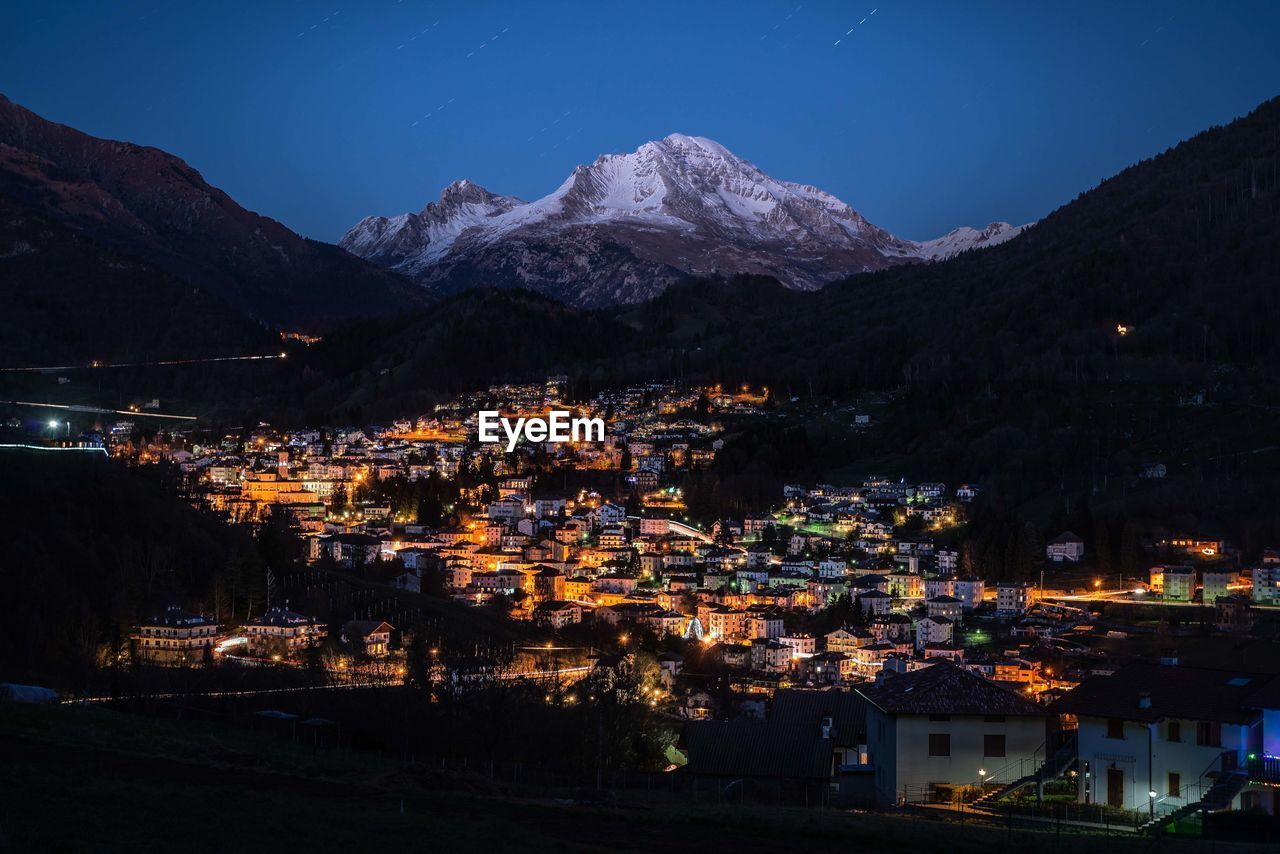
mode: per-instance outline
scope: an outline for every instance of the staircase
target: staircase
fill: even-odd
[[[969,806],[980,810],[1029,785],[1046,782],[1062,775],[1076,758],[1077,752],[1077,736],[1073,733],[1042,765],[1033,772],[994,789],[986,791]]]
[[[1220,774],[1199,801],[1189,803],[1163,815],[1156,816],[1138,827],[1140,833],[1154,834],[1176,821],[1202,811],[1208,812],[1229,808],[1232,802],[1248,780],[1248,775],[1244,769],[1234,769]]]

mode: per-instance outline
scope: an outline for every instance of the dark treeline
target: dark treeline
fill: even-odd
[[[781,503],[784,482],[815,476],[814,453],[804,429],[772,423],[752,426],[728,438],[709,470],[695,469],[683,479],[682,490],[690,515],[698,519],[737,518],[774,507]]]
[[[14,680],[30,679],[68,689],[83,689],[94,673],[128,649],[128,632],[139,621],[174,603],[230,621],[261,611],[266,599],[266,563],[251,532],[194,509],[178,498],[171,473],[161,466],[131,470],[99,456],[0,452],[0,513],[11,535],[0,570],[0,676]]]

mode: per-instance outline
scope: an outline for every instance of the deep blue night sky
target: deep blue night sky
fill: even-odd
[[[771,2],[693,0],[628,2],[451,2],[419,0],[348,2],[67,3],[8,0],[0,33],[0,92],[45,116],[97,135],[154,145],[181,156],[247,207],[268,214],[310,237],[334,241],[363,215],[417,210],[451,180],[466,177],[498,192],[534,198],[553,190],[575,165],[676,131],[712,137],[778,178],[816,184],[844,199],[877,224],[908,238],[930,238],[960,224],[1034,220],[1132,162],[1155,154],[1202,128],[1229,120],[1280,92],[1280,3],[957,3],[902,0]]]

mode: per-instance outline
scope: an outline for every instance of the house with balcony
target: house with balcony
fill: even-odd
[[[1280,605],[1280,563],[1266,563],[1252,569],[1252,596],[1255,602],[1266,605]]]
[[[1078,724],[1077,800],[1150,813],[1152,827],[1192,814],[1244,809],[1277,815],[1280,782],[1280,675],[1230,669],[1234,662],[1224,661],[1221,668],[1170,663],[1134,663],[1110,675],[1091,678],[1050,705],[1050,711],[1075,718]],[[1262,669],[1280,672],[1274,665]]]
[[[1084,541],[1072,532],[1068,531],[1062,533],[1055,537],[1046,544],[1046,558],[1050,561],[1057,563],[1064,562],[1079,562],[1084,556]]]
[[[1196,588],[1196,570],[1190,566],[1169,566],[1163,568],[1162,596],[1166,601],[1187,602],[1192,601]]]
[[[559,629],[582,621],[582,609],[576,602],[559,600],[548,600],[538,603],[533,612],[533,619],[535,623],[546,628]]]
[[[996,612],[998,616],[1009,617],[1021,616],[1026,613],[1035,602],[1035,589],[1029,582],[998,582],[996,586]]]
[[[941,594],[935,596],[925,601],[927,614],[931,617],[945,618],[954,621],[961,620],[963,612],[963,604],[960,599],[950,595]]]
[[[216,642],[219,628],[217,623],[199,614],[188,612],[176,606],[170,606],[160,615],[138,625],[130,636],[135,655],[141,660],[162,664],[194,664],[202,662]]]
[[[284,607],[277,607],[269,610],[261,616],[245,624],[244,629],[248,640],[247,649],[251,656],[280,658],[289,657],[300,651],[320,643],[327,634],[326,628],[314,617],[304,615]]]
[[[391,639],[395,628],[387,621],[361,620],[351,620],[342,626],[340,636],[343,643],[358,649],[362,653],[371,657],[384,657],[391,652]]]

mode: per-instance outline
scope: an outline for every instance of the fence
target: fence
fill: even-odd
[[[406,768],[428,778],[437,774],[447,775],[464,786],[486,785],[510,794],[559,798],[578,801],[616,800],[712,805],[747,804],[751,805],[825,809],[844,805],[840,791],[828,781],[742,777],[696,774],[680,769],[662,771],[599,767],[574,768],[500,759],[459,757],[420,760],[416,757],[406,757]]]

